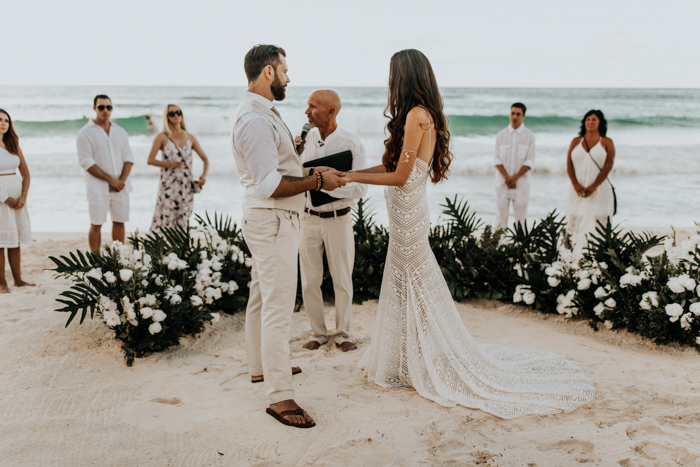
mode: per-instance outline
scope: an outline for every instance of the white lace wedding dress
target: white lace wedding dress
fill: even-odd
[[[390,221],[390,239],[372,342],[359,364],[368,379],[385,388],[413,388],[422,396],[448,407],[457,404],[482,410],[505,419],[531,414],[541,415],[572,411],[594,400],[595,388],[583,372],[561,356],[538,350],[505,347],[493,344],[477,344],[466,329],[459,315],[438,264],[428,242],[429,216],[426,194],[429,164],[418,158],[404,187],[387,187],[386,198]]]

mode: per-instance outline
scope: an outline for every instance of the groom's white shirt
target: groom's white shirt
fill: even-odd
[[[250,112],[241,116],[235,124],[233,129],[234,137],[234,147],[246,160],[253,181],[259,194],[265,198],[269,198],[280,184],[282,177],[277,170],[279,163],[278,149],[281,141],[279,133],[266,117],[257,112]],[[260,103],[268,109],[272,109],[273,102],[264,97],[247,91],[243,100],[250,100]]]

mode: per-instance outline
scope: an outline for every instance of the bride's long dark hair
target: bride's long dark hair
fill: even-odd
[[[398,163],[403,142],[405,122],[408,114],[414,107],[422,106],[429,112],[437,133],[436,145],[430,168],[431,182],[436,183],[446,179],[453,156],[450,150],[450,136],[447,117],[443,114],[443,102],[432,67],[427,57],[420,51],[413,49],[406,49],[393,54],[390,63],[389,92],[387,105],[383,114],[390,119],[386,127],[390,136],[385,140],[385,151],[382,162],[388,172],[395,171]]]

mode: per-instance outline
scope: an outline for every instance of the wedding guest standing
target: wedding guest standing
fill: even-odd
[[[10,293],[5,274],[5,251],[6,249],[15,287],[34,286],[21,279],[21,257],[20,244],[31,242],[31,226],[26,204],[27,196],[30,183],[30,174],[22,152],[19,146],[17,134],[14,130],[11,117],[5,110],[0,109],[0,293]],[[21,175],[21,180],[16,173],[18,167]]]
[[[187,229],[190,216],[193,212],[194,196],[205,184],[209,165],[208,159],[195,136],[187,132],[183,112],[177,105],[169,104],[164,108],[162,123],[162,132],[158,134],[154,140],[148,159],[148,165],[160,167],[160,182],[155,210],[151,226],[151,231],[164,227],[175,228],[177,225]],[[202,176],[194,180],[192,151],[197,153],[203,162],[204,166]],[[162,151],[162,160],[155,159],[158,151]]]
[[[125,224],[129,219],[129,194],[132,190],[131,184],[128,178],[134,161],[130,146],[127,132],[117,124],[110,121],[113,106],[110,98],[106,95],[99,95],[94,98],[93,108],[97,116],[92,119],[77,133],[77,153],[80,166],[86,171],[87,194],[91,224],[88,237],[90,249],[94,251],[99,250],[101,243],[101,227],[105,223],[109,212],[112,222],[112,239],[123,243],[125,239]]]
[[[523,123],[526,112],[526,106],[521,103],[514,103],[510,110],[510,125],[498,133],[496,137],[495,155],[496,179],[497,223],[498,227],[507,228],[510,206],[512,202],[515,222],[524,222],[527,216],[527,209],[530,197],[530,171],[534,165],[535,157],[535,135]]]
[[[615,214],[615,198],[613,188],[608,179],[609,174],[613,167],[615,156],[615,149],[612,139],[606,137],[607,129],[607,123],[603,114],[600,110],[591,110],[585,114],[582,121],[579,136],[572,140],[567,157],[567,170],[571,183],[566,206],[566,215],[568,223],[568,230],[578,244],[585,233],[594,231],[598,221],[604,224]]]
[[[354,264],[354,235],[351,211],[359,199],[367,193],[367,185],[351,183],[333,191],[332,196],[338,200],[318,206],[313,205],[311,197],[306,198],[306,211],[310,216],[301,219],[299,243],[300,266],[304,307],[314,336],[303,347],[314,351],[329,340],[329,334],[325,324],[324,305],[321,288],[324,272],[323,254],[325,250],[334,288],[336,332],[332,339],[343,352],[356,349],[349,332],[352,309],[353,291],[352,275]],[[342,105],[339,95],[330,89],[313,92],[309,98],[306,112],[310,124],[314,126],[307,135],[301,154],[302,164],[349,150],[353,153],[352,170],[366,169],[366,153],[359,137],[337,126],[336,118]]]

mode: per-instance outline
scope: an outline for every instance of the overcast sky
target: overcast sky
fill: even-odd
[[[286,48],[291,82],[300,86],[385,86],[389,60],[393,53],[404,48],[418,48],[430,58],[441,86],[552,87],[700,87],[700,51],[698,47],[700,4],[699,0],[451,0],[342,0],[252,0],[245,2],[237,0],[114,0],[107,2],[92,0],[9,0],[1,4],[2,62],[0,84],[209,85],[244,85],[243,56],[255,43],[274,43]]]

